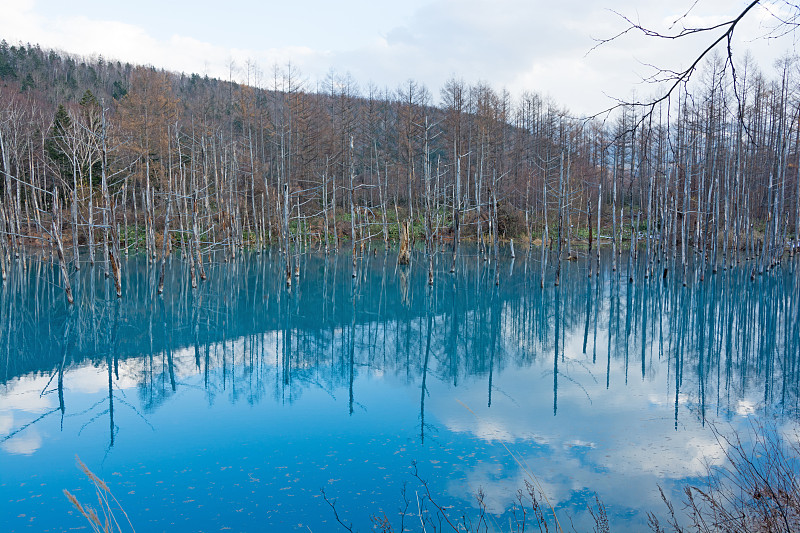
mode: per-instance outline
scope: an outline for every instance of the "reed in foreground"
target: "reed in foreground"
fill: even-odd
[[[77,497],[65,489],[63,491],[68,500],[89,523],[92,530],[97,533],[122,533],[126,531],[136,532],[128,516],[105,482],[97,476],[76,456],[76,460],[80,468],[93,485],[98,502],[98,510],[90,506],[81,504]],[[126,518],[122,526],[114,513],[114,508]]]
[[[712,426],[718,445],[725,458],[724,467],[707,467],[707,487],[687,486],[681,502],[685,510],[682,524],[672,504],[660,488],[662,498],[668,510],[667,528],[663,527],[654,515],[650,513],[650,527],[655,532],[695,533],[774,532],[789,533],[800,530],[800,439],[796,428],[790,433],[782,432],[777,427],[753,424],[745,434],[733,430],[728,436]]]
[[[719,448],[725,459],[723,466],[706,465],[705,486],[688,485],[684,487],[679,511],[660,486],[659,490],[667,512],[663,523],[655,512],[648,513],[648,526],[655,533],[792,533],[800,530],[800,435],[797,428],[786,432],[773,425],[754,424],[745,431],[730,430],[727,434],[712,426]],[[425,479],[420,477],[415,464],[413,474],[419,486],[410,499],[404,486],[399,523],[392,522],[384,512],[371,516],[372,530],[387,533],[406,531],[461,532],[473,533],[494,531],[523,532],[529,529],[544,532],[577,531],[568,515],[565,528],[559,521],[553,508],[533,477],[517,494],[509,524],[497,524],[494,517],[487,511],[482,490],[475,495],[479,509],[471,514],[440,505]],[[613,528],[600,497],[595,496],[595,502],[587,508],[593,520],[593,533],[610,533]],[[322,495],[331,508],[339,525],[352,533],[356,531],[351,523],[347,523],[336,509],[336,500],[328,497],[323,490]]]

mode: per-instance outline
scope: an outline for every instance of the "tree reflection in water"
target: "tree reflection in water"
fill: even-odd
[[[428,286],[425,268],[396,266],[394,252],[364,255],[353,278],[347,255],[302,256],[300,278],[287,290],[279,256],[267,253],[208,265],[208,280],[191,289],[187,265],[174,259],[168,267],[164,295],[157,296],[155,272],[142,258],[129,259],[123,270],[125,295],[119,301],[97,268],[75,272],[75,306],[65,309],[55,268],[45,260],[31,261],[26,270],[17,263],[0,292],[0,399],[28,382],[43,385],[40,398],[55,392],[58,406],[38,412],[15,409],[12,426],[0,429],[5,450],[58,412],[62,431],[71,417],[81,432],[107,420],[106,452],[119,443],[122,420],[139,419],[149,426],[155,414],[186,391],[201,392],[209,408],[221,403],[255,406],[266,402],[290,408],[308,394],[322,393],[339,403],[340,394],[348,394],[344,410],[352,420],[381,405],[382,400],[369,380],[414,390],[412,402],[391,407],[415,413],[417,446],[433,445],[446,434],[466,434],[490,445],[495,440],[517,444],[556,461],[564,460],[553,439],[572,450],[590,449],[578,458],[593,476],[620,467],[592,451],[630,437],[633,463],[653,460],[640,450],[664,443],[636,441],[650,420],[667,414],[670,431],[677,432],[704,421],[796,416],[798,412],[798,360],[800,353],[799,283],[795,262],[789,262],[751,281],[748,267],[720,271],[688,286],[657,276],[644,277],[635,259],[618,261],[633,271],[612,271],[610,257],[602,257],[599,275],[587,277],[586,262],[564,263],[559,286],[540,287],[538,252],[494,266],[466,252],[451,275],[449,258],[439,257],[434,285]],[[90,405],[71,404],[70,378],[89,368],[102,370],[105,393]],[[516,472],[488,475],[480,464],[463,464],[461,475],[486,481],[499,476],[507,488],[521,480]],[[566,490],[557,474],[548,479],[555,493]],[[477,413],[474,419],[452,400],[461,400]],[[495,268],[507,274],[495,285]],[[579,480],[577,486],[591,488],[592,480]],[[190,416],[205,417],[198,407]],[[497,509],[508,504],[498,496]]]

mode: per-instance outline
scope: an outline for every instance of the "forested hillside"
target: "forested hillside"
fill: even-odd
[[[484,254],[498,253],[500,240],[549,243],[556,263],[575,254],[576,243],[610,242],[617,250],[629,242],[645,254],[648,272],[670,260],[685,272],[692,256],[714,270],[754,257],[754,273],[774,265],[785,252],[793,253],[800,228],[800,182],[798,174],[800,104],[795,61],[789,58],[767,74],[747,60],[738,67],[735,87],[723,71],[722,61],[709,61],[693,82],[657,107],[620,108],[606,118],[580,119],[533,91],[516,98],[487,84],[468,85],[456,78],[440,88],[429,89],[411,80],[398,87],[376,88],[336,73],[313,85],[291,66],[278,66],[262,72],[250,64],[232,74],[245,84],[92,58],[80,58],[30,45],[12,45],[0,42],[0,148],[2,152],[0,235],[3,274],[26,243],[50,246],[74,269],[101,256],[111,274],[119,269],[119,255],[140,246],[153,260],[179,245],[192,265],[192,282],[203,275],[202,257],[214,248],[235,257],[242,249],[276,245],[286,252],[287,283],[291,280],[293,257],[309,247],[337,248],[346,241],[357,257],[369,244],[424,237],[429,258],[446,244],[456,255],[461,239],[477,240]]]

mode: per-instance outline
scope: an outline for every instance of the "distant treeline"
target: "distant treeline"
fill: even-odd
[[[336,249],[346,239],[356,255],[369,243],[424,238],[429,256],[452,242],[454,256],[462,238],[477,240],[484,254],[497,253],[499,240],[541,241],[556,250],[555,263],[571,255],[575,241],[591,245],[599,237],[621,250],[624,240],[643,249],[650,269],[664,259],[686,267],[690,254],[701,257],[700,268],[724,268],[738,261],[756,258],[754,270],[762,271],[796,249],[800,220],[798,165],[800,138],[800,95],[794,58],[786,58],[768,78],[745,55],[733,84],[722,60],[709,60],[693,81],[656,106],[623,106],[607,117],[578,119],[552,101],[533,92],[514,97],[485,83],[470,85],[454,77],[434,95],[412,79],[396,88],[361,87],[348,75],[331,74],[313,87],[292,65],[263,72],[250,63],[237,72],[239,83],[72,55],[4,41],[0,44],[0,226],[2,267],[35,239],[53,248],[74,268],[94,259],[101,246],[109,274],[119,268],[119,253],[141,246],[152,260],[180,245],[192,264],[192,281],[204,277],[202,259],[209,250],[223,248],[233,257],[242,249],[277,244],[286,254],[286,277],[290,281],[296,254],[310,245]]]

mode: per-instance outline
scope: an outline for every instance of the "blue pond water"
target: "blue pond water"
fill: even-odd
[[[337,531],[333,512],[319,492],[323,488],[343,520],[366,532],[372,515],[386,515],[398,528],[405,486],[412,516],[425,489],[413,475],[414,464],[436,499],[455,516],[477,514],[476,491],[483,490],[492,528],[507,532],[516,494],[533,475],[564,522],[583,532],[593,526],[586,506],[597,496],[606,504],[614,531],[641,530],[649,512],[663,513],[657,485],[676,496],[684,484],[702,482],[705,461],[720,464],[719,446],[709,426],[741,428],[766,419],[781,428],[797,417],[800,340],[797,306],[800,284],[792,261],[751,282],[749,265],[683,284],[659,275],[645,278],[642,264],[635,264],[634,283],[628,283],[628,271],[611,272],[606,256],[599,277],[588,278],[585,261],[564,264],[561,286],[540,288],[538,254],[490,263],[467,253],[451,275],[449,257],[438,256],[435,285],[428,287],[423,256],[409,271],[396,267],[396,251],[360,259],[355,279],[349,254],[302,257],[300,277],[287,292],[279,254],[260,254],[207,265],[209,279],[192,291],[186,266],[175,257],[168,266],[164,296],[156,296],[157,272],[138,257],[123,262],[124,297],[118,301],[99,264],[75,274],[76,305],[68,310],[55,268],[45,260],[16,265],[0,291],[0,522],[2,531],[60,531],[87,526],[61,492],[66,488],[87,504],[94,502],[94,490],[76,466],[76,455],[109,484],[137,531]],[[500,287],[494,285],[494,268],[500,269]]]

